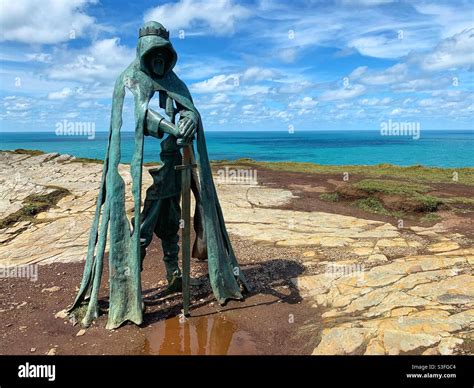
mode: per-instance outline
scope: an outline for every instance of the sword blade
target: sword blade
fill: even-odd
[[[185,146],[183,149],[183,159],[182,163],[184,167],[189,166],[188,168],[184,168],[181,172],[182,176],[182,218],[184,222],[184,227],[182,233],[182,257],[183,279],[183,288],[182,292],[183,296],[183,313],[185,316],[189,316],[190,294],[190,272],[191,250],[191,244],[190,227],[191,221],[190,216],[191,200],[190,196],[191,188],[191,153],[190,146]]]

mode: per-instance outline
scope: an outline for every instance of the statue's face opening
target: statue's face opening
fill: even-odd
[[[163,76],[164,74],[165,66],[165,62],[163,57],[159,56],[152,59],[152,69],[155,74],[159,76]]]
[[[147,70],[150,74],[158,77],[162,77],[166,73],[167,69],[167,65],[169,62],[169,58],[166,52],[159,50],[153,50],[146,54],[145,61]]]

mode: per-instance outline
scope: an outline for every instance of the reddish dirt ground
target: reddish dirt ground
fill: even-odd
[[[224,308],[214,302],[207,276],[207,263],[192,259],[192,277],[202,280],[203,285],[192,288],[192,316],[185,321],[178,320],[182,307],[180,294],[163,297],[162,293],[165,287],[161,245],[155,238],[145,261],[142,277],[142,284],[146,310],[143,324],[139,327],[129,323],[116,330],[110,331],[105,329],[107,314],[102,315],[82,336],[75,336],[81,328],[64,319],[54,317],[56,313],[72,303],[82,276],[83,263],[41,265],[38,270],[38,282],[33,282],[27,279],[0,279],[1,309],[5,310],[0,315],[0,354],[45,354],[54,347],[57,354],[311,354],[313,339],[300,335],[298,328],[314,316],[314,310],[305,304],[290,283],[290,278],[303,272],[304,268],[296,261],[297,253],[286,250],[259,247],[233,238],[234,247],[253,291],[242,301],[230,301]],[[108,289],[104,285],[101,292],[102,305],[106,310]],[[55,286],[61,289],[53,292],[44,290]],[[107,264],[102,279],[108,279]]]
[[[289,189],[297,197],[287,204],[280,207],[282,209],[288,209],[302,211],[318,211],[386,222],[396,226],[398,221],[396,217],[370,213],[351,205],[349,201],[328,202],[320,198],[320,194],[324,192],[334,192],[336,188],[348,185],[342,178],[341,174],[309,174],[294,172],[277,171],[258,167],[258,182],[264,186]],[[474,237],[474,210],[471,205],[465,212],[453,211],[452,206],[446,206],[436,213],[451,231],[461,233],[470,238]],[[460,197],[473,198],[474,190],[472,186],[460,184],[429,183],[433,190],[429,194],[436,195],[440,197]],[[405,227],[418,226],[431,226],[437,222],[425,222],[421,220],[425,213],[410,213],[404,220]],[[370,177],[357,174],[351,174],[351,184]],[[460,209],[464,206],[460,204],[455,206]],[[389,177],[385,179],[393,179]]]

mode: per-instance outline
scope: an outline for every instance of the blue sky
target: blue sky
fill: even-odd
[[[178,1],[40,0],[0,1],[0,131],[54,131],[56,123],[64,120],[94,122],[97,130],[107,130],[114,80],[134,58],[138,30],[143,21],[156,20],[168,27],[179,58],[175,71],[188,84],[207,130],[304,130],[379,129],[381,121],[418,121],[423,129],[471,129],[474,115],[473,93],[474,47],[474,1],[392,1],[388,0],[286,1],[182,0]],[[132,130],[132,99],[126,99],[124,130]]]

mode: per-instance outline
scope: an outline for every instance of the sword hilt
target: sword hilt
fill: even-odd
[[[191,145],[194,138],[194,135],[191,139],[178,138],[176,144],[180,147],[185,147]]]
[[[145,131],[145,135],[151,135],[160,139],[163,137],[163,133],[167,133],[176,137],[177,141],[176,143],[178,147],[185,147],[192,144],[194,137],[186,139],[180,137],[181,133],[177,125],[172,120],[171,122],[167,120],[162,116],[158,113],[151,109],[148,109],[147,114],[147,119]]]

